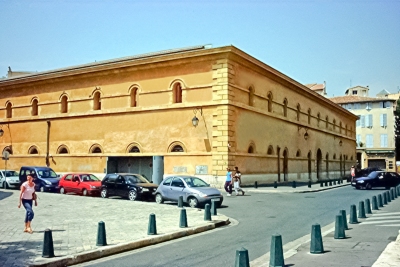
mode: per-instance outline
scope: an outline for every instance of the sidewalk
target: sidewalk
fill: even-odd
[[[21,266],[65,266],[93,259],[182,237],[213,229],[229,223],[229,219],[225,215],[212,216],[212,221],[204,221],[204,210],[186,208],[188,228],[180,228],[180,208],[175,204],[171,205],[167,204],[158,205],[153,202],[131,201],[124,199],[104,199],[97,197],[85,197],[73,195],[64,195],[38,192],[38,206],[34,208],[35,215],[32,225],[34,234],[23,233],[25,211],[23,207],[17,209],[18,203],[19,191],[0,189],[0,267]],[[51,229],[54,246],[54,258],[42,258],[44,232],[47,228]],[[98,224],[101,220],[105,223],[107,246],[96,247]],[[157,235],[147,235],[150,213],[156,214],[156,221]]]

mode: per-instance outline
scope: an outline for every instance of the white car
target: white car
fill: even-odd
[[[20,185],[19,176],[18,172],[17,172],[13,170],[6,170],[2,169],[4,170],[0,170],[0,187],[5,189],[12,188],[19,188]]]

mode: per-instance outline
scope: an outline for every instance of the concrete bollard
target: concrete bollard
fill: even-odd
[[[333,183],[333,185],[336,185],[336,180],[334,180]]]
[[[184,228],[188,227],[187,218],[186,210],[183,207],[180,211],[180,219],[179,226],[180,228]]]
[[[349,230],[347,222],[347,218],[346,211],[344,210],[340,210],[340,214],[341,214],[343,218],[344,228],[345,230]]]
[[[395,199],[394,194],[394,189],[392,188],[391,187],[389,191],[390,193],[391,200],[394,200]]]
[[[377,198],[378,197],[374,196],[372,198],[372,210],[379,210],[378,205]]]
[[[378,207],[383,207],[383,203],[382,194],[379,194],[378,197]]]
[[[356,211],[356,207],[355,205],[351,205],[350,212],[350,217],[349,224],[358,224],[357,216]]]
[[[277,181],[274,181],[274,188],[277,188]]]
[[[46,258],[50,258],[55,257],[54,252],[54,248],[52,236],[52,231],[49,229],[45,229],[44,236],[43,248],[42,253],[42,257]]]
[[[308,188],[311,188],[312,186],[312,184],[310,180],[308,182]]]
[[[394,197],[395,199],[398,198],[397,189],[396,187],[393,188],[394,192]]]
[[[257,189],[258,188],[258,184],[256,180],[254,183],[254,188]]]
[[[329,181],[329,186],[332,186],[332,181]]]
[[[284,262],[283,252],[282,239],[281,235],[277,234],[273,234],[275,235],[272,235],[270,251],[270,260],[269,267],[282,267],[285,265]]]
[[[312,224],[311,234],[310,253],[315,254],[323,253],[324,251],[322,238],[321,229],[319,224],[314,224],[313,226]]]
[[[325,182],[325,186],[328,186],[328,182]]]
[[[179,196],[178,201],[178,208],[183,208],[183,196]]]
[[[101,220],[98,224],[97,241],[96,246],[106,246],[107,244],[106,238],[106,234],[105,223],[102,221]]]
[[[345,232],[343,220],[343,216],[341,215],[336,215],[335,226],[334,240],[335,239],[344,239],[345,237]]]
[[[207,221],[211,221],[211,217],[210,204],[206,204],[205,206],[204,213],[204,220]]]
[[[387,199],[387,195],[385,191],[383,194],[383,205],[387,205],[388,204]]]
[[[365,202],[361,201],[359,203],[359,209],[358,218],[367,218],[365,214],[365,208],[364,203]]]
[[[153,213],[149,215],[148,233],[148,235],[157,235],[156,218],[155,213],[154,215]]]
[[[216,216],[217,214],[217,203],[216,205],[217,200],[213,199],[211,201],[211,215]]]
[[[296,181],[293,181],[292,184],[292,188],[296,188]]]
[[[241,249],[237,250],[236,251],[235,267],[250,267],[249,261],[248,250],[242,247]]]
[[[320,187],[323,187],[323,182],[320,182]]]
[[[366,213],[368,214],[372,214],[370,200],[368,199],[366,199],[365,202]]]
[[[388,203],[392,201],[391,196],[389,191],[386,191],[387,199]]]

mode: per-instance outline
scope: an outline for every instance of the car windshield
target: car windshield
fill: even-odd
[[[378,172],[374,171],[372,172],[367,176],[370,178],[375,178],[379,175],[384,173],[382,173]]]
[[[147,179],[140,175],[128,175],[126,176],[125,176],[128,183],[149,183],[149,181]]]
[[[206,182],[199,178],[195,177],[183,177],[184,180],[188,186],[189,187],[209,187],[209,186]]]
[[[40,169],[39,168],[38,173],[41,178],[50,178],[59,179],[54,171],[47,169]]]
[[[84,182],[88,182],[99,181],[101,180],[94,175],[90,174],[83,174],[85,175],[81,175],[81,180]]]
[[[5,176],[8,177],[14,176],[18,176],[18,173],[15,171],[5,171]]]

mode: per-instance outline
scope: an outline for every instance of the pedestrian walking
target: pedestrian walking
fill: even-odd
[[[27,176],[27,181],[22,184],[20,188],[20,195],[18,208],[20,208],[22,204],[26,210],[25,221],[25,227],[24,232],[31,233],[32,235],[33,231],[31,227],[31,221],[33,220],[34,214],[32,206],[33,206],[33,202],[35,202],[35,206],[37,206],[37,197],[35,191],[35,185],[33,182],[33,177],[30,175]]]
[[[240,187],[241,181],[241,173],[238,168],[239,167],[235,167],[235,175],[233,177],[234,185],[234,189],[236,193],[236,197],[237,196],[239,191],[241,191],[242,195],[246,194],[245,193],[245,191]]]
[[[227,169],[225,185],[224,186],[225,191],[227,192],[227,196],[231,196],[232,192],[232,173],[229,167]]]
[[[356,173],[356,170],[354,166],[352,166],[350,172],[351,170],[351,181],[354,181]]]

